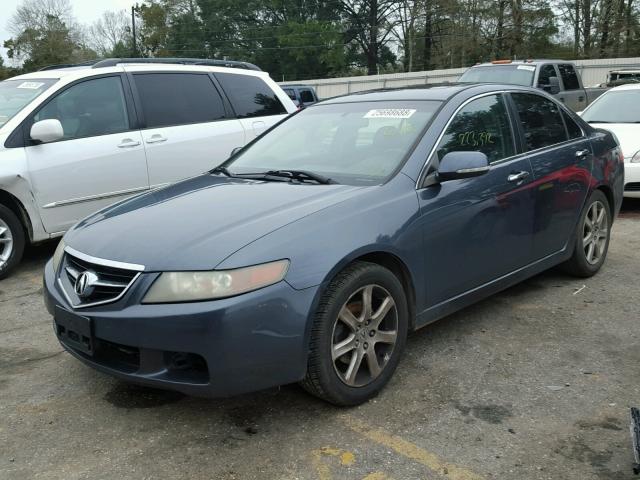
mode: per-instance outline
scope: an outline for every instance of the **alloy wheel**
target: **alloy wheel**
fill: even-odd
[[[12,233],[8,225],[0,218],[0,267],[4,266],[8,261],[13,251],[14,242]]]
[[[599,201],[595,201],[589,208],[585,217],[583,228],[583,246],[586,260],[589,264],[594,265],[598,263],[604,255],[608,237],[608,218],[605,205]]]
[[[398,311],[394,300],[388,291],[379,285],[371,284],[363,287],[353,293],[342,307],[334,324],[332,336],[331,354],[334,368],[342,382],[352,387],[362,387],[371,383],[383,372],[391,357],[398,335]]]

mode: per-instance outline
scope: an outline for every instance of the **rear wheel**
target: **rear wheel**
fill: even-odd
[[[608,200],[602,191],[597,190],[592,193],[587,202],[577,227],[574,252],[571,258],[563,264],[564,270],[573,275],[580,277],[589,277],[597,273],[604,263],[608,250],[611,226],[611,212]]]
[[[25,242],[25,238],[24,231],[20,222],[14,213],[3,205],[0,205],[0,279],[6,277],[9,273],[20,261],[24,252]]]
[[[354,405],[362,403],[376,395],[389,380],[399,361],[405,345],[408,325],[408,312],[405,293],[401,284],[392,272],[376,264],[358,262],[341,272],[328,286],[315,317],[311,337],[310,352],[307,373],[302,385],[308,392],[337,405]]]

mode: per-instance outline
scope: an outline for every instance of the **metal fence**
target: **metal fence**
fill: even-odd
[[[381,88],[389,88],[445,82],[455,82],[467,68],[457,68],[417,72],[348,77],[301,81],[281,82],[280,85],[293,84],[303,84],[313,86],[320,98],[327,98],[339,95],[366,90]],[[612,70],[626,68],[640,68],[640,57],[628,58],[583,60],[573,61],[581,75],[585,86],[595,86],[606,81],[608,72]]]

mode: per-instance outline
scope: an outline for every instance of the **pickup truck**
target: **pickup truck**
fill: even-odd
[[[538,87],[554,96],[568,107],[577,112],[581,111],[601,94],[605,92],[607,88],[584,88],[581,77],[572,63],[560,60],[525,60],[521,61],[497,60],[492,62],[478,64],[468,69],[458,80],[462,83],[476,83],[481,82],[511,84]]]

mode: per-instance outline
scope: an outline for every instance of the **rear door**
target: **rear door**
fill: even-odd
[[[203,72],[131,72],[131,78],[134,85],[138,108],[142,113],[143,128],[142,132],[149,170],[149,180],[152,187],[172,182],[207,171],[225,161],[230,155],[233,149],[244,145],[246,141],[244,129],[239,120],[233,117],[232,112],[227,108],[209,73]]]
[[[533,169],[534,179],[532,192],[535,196],[533,256],[537,260],[564,249],[574,229],[588,190],[592,162],[593,160],[590,143],[578,123],[566,112],[553,101],[541,95],[526,93],[510,93],[518,118],[523,142]]]
[[[507,102],[502,94],[490,94],[472,100],[460,109],[451,121],[434,152],[431,165],[435,166],[445,154],[454,151],[479,151],[486,154],[490,162],[490,171],[480,177],[445,182],[428,186],[418,191],[421,208],[421,223],[424,229],[425,271],[431,272],[437,280],[427,287],[429,305],[433,306],[483,285],[526,265],[531,262],[531,234],[534,197],[531,192],[532,170],[528,157],[518,154]]]
[[[569,108],[575,112],[582,111],[587,105],[587,100],[585,92],[581,85],[576,71],[573,65],[569,63],[565,63],[557,65],[560,75],[563,89],[557,98],[564,103]]]
[[[51,143],[37,144],[28,141],[25,150],[34,192],[45,229],[49,233],[62,232],[87,215],[122,198],[149,189],[147,166],[140,132],[137,128],[131,97],[126,78],[119,74],[110,74],[79,81],[62,90],[36,110],[26,121],[24,130],[28,133],[33,123],[46,119],[58,119],[63,127],[64,135],[62,139]]]
[[[245,129],[248,143],[288,115],[287,111],[281,100],[265,79],[259,76],[242,73],[222,73],[214,73],[230,101],[236,115]]]

